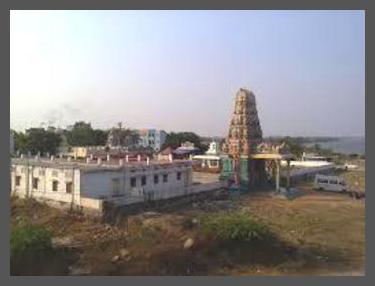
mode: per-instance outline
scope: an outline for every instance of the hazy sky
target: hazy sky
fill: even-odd
[[[194,131],[201,135],[226,135],[233,106],[235,92],[241,87],[247,87],[255,93],[261,124],[265,135],[325,135],[330,136],[365,135],[365,13],[361,11],[10,11],[10,126],[18,130],[46,122],[62,126],[81,120],[91,121],[94,127],[110,127],[121,120],[134,128],[159,128],[168,131]]]

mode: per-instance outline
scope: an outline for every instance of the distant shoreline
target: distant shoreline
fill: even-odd
[[[335,140],[331,140],[325,141],[316,140],[315,142],[307,142],[302,145],[306,146],[310,146],[315,144],[319,144],[322,148],[329,149],[330,149],[335,152],[339,153],[348,154],[357,154],[364,155],[365,153],[365,137],[336,137]]]

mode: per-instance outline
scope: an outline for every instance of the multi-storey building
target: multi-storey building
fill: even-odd
[[[166,139],[167,134],[164,130],[150,129],[140,129],[142,130],[138,130],[139,138],[139,145],[146,148],[149,147],[153,149],[157,152],[161,150],[161,146],[162,146]]]

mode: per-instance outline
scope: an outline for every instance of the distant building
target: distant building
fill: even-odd
[[[330,157],[322,156],[315,154],[308,154],[304,152],[301,160],[294,160],[290,162],[290,166],[292,167],[299,168],[308,168],[325,167],[329,167],[334,168],[335,164]],[[285,165],[288,163],[285,161],[281,161],[281,165]]]
[[[155,151],[157,152],[161,150],[161,147],[164,143],[166,139],[167,134],[164,130],[150,129],[140,129],[142,130],[138,130],[139,138],[139,145],[145,148],[151,148]]]
[[[332,158],[331,157],[316,155],[318,154],[312,154],[303,152],[302,159],[300,160],[305,161],[322,161],[331,162],[332,160]]]
[[[187,142],[182,143],[181,146],[176,149],[173,153],[175,158],[180,159],[189,159],[194,155],[198,154],[200,151],[199,149],[195,147],[194,143],[186,141]]]
[[[183,159],[187,160],[192,158],[192,156],[198,153],[199,153],[199,149],[194,146],[194,143],[189,142],[185,142],[181,144],[181,146],[176,149],[173,149],[173,148],[169,146],[159,152],[157,155],[158,160],[164,160],[179,159]]]
[[[110,161],[112,159],[123,159],[127,162],[133,162],[141,160],[143,161],[149,158],[149,160],[153,158],[153,152],[146,150],[136,150],[130,151],[126,148],[120,147],[98,146],[78,146],[74,147],[70,147],[70,151],[60,154],[64,156],[62,157],[81,160],[86,159],[94,160],[101,159],[106,161]]]
[[[206,152],[207,155],[218,155],[220,154],[220,150],[219,143],[218,143],[214,141],[213,141],[209,144],[209,148]]]
[[[174,159],[174,153],[173,155],[174,150],[169,146],[168,146],[157,154],[157,158],[159,161],[168,160]]]
[[[192,168],[196,171],[203,171],[201,172],[210,171],[219,172],[220,170],[220,156],[219,144],[214,141],[210,143],[209,148],[205,154],[203,155],[196,155],[192,158],[194,163]]]
[[[71,147],[69,152],[66,155],[70,156],[74,158],[86,158],[92,155],[96,152],[101,151],[105,152],[105,147],[103,146],[77,146],[75,147]]]

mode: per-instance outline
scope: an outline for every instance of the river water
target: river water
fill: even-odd
[[[355,153],[358,154],[365,154],[365,137],[338,137],[337,140],[326,142],[316,142],[310,143],[306,146],[312,146],[310,145],[318,144],[323,148],[331,149],[335,152],[349,154]]]

